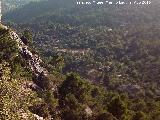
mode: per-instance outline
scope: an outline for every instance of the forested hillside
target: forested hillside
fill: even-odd
[[[159,37],[160,28],[159,1],[153,0],[151,5],[120,5],[116,6],[110,5],[93,6],[78,5],[72,0],[65,2],[61,0],[59,1],[49,0],[51,1],[46,1],[27,5],[10,13],[6,14],[5,19],[15,22],[14,26],[16,29],[16,22],[21,29],[30,29],[34,34],[34,45],[40,50],[44,57],[48,57],[48,63],[54,66],[54,65],[58,64],[56,68],[58,71],[64,73],[72,71],[79,73],[83,77],[91,81],[102,84],[109,89],[124,91],[128,92],[133,90],[128,90],[126,86],[134,86],[137,82],[140,91],[142,90],[144,94],[151,94],[154,96],[158,96],[159,86],[157,85],[159,78],[159,45],[160,35]],[[56,58],[59,63],[53,62]]]
[[[36,22],[36,18],[37,19],[39,23],[48,21],[62,23],[67,23],[71,25],[83,25],[97,26],[101,25],[110,26],[114,26],[122,24],[141,24],[144,22],[146,23],[152,21],[152,23],[157,22],[158,22],[160,16],[157,14],[160,10],[155,8],[159,8],[160,1],[156,0],[152,0],[152,4],[148,5],[134,5],[136,4],[128,5],[107,5],[109,4],[103,5],[77,5],[75,0],[68,0],[67,2],[62,0],[57,1],[55,0],[47,0],[49,1],[44,1],[37,3],[32,3],[27,5],[22,8],[16,10],[7,14],[3,17],[7,20],[18,22],[30,22],[35,19]],[[115,1],[119,1],[117,0],[112,0]]]
[[[160,105],[159,98],[155,99],[147,97],[147,99],[143,97],[139,98],[130,98],[125,94],[123,94],[106,90],[104,87],[97,85],[91,83],[82,78],[78,75],[74,73],[70,73],[65,76],[61,74],[54,73],[53,68],[45,63],[38,65],[40,61],[41,62],[40,58],[37,59],[38,56],[32,48],[29,48],[30,44],[25,42],[24,38],[27,34],[26,33],[20,38],[14,31],[10,29],[5,26],[1,25],[0,28],[0,87],[1,102],[0,117],[1,120],[15,120],[13,119],[20,120],[24,119],[27,120],[36,120],[34,119],[49,120],[53,119],[56,120],[121,120],[159,120],[159,109]],[[44,72],[40,73],[39,69]],[[27,41],[30,39],[27,37]]]
[[[84,119],[103,120],[159,120],[160,112],[159,106],[160,98],[160,88],[159,84],[160,74],[160,9],[160,2],[157,0],[152,0],[150,5],[77,5],[75,1],[72,0],[64,1],[49,0],[41,2],[29,4],[6,14],[3,19],[8,25],[17,30],[19,34],[23,35],[23,31],[32,36],[33,35],[32,47],[37,50],[45,62],[42,65],[51,73],[62,77],[64,79],[56,80],[58,86],[59,101],[56,109],[60,111],[59,119],[70,120],[80,120]],[[74,72],[74,74],[68,74],[68,72]]]

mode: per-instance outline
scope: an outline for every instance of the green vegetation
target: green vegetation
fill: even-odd
[[[25,82],[27,82],[30,78],[31,74],[27,71],[21,66],[22,60],[19,55],[18,52],[18,47],[15,41],[10,38],[9,31],[11,30],[7,30],[2,27],[0,29],[0,54],[0,100],[1,101],[0,106],[0,118],[1,120],[12,119],[12,120],[17,119],[22,119],[22,115],[25,114],[28,119],[33,118],[33,115],[27,110],[27,106],[38,99],[36,94],[29,89],[25,89]]]
[[[57,1],[53,0],[42,2],[32,3],[9,13],[4,16],[4,20],[8,21],[11,26],[17,29],[17,31],[27,39],[27,45],[37,49],[45,62],[41,66],[45,67],[49,73],[46,77],[42,73],[38,78],[30,73],[34,72],[23,66],[27,66],[26,60],[24,60],[22,56],[17,56],[18,50],[15,42],[11,41],[8,35],[9,30],[5,30],[0,28],[1,32],[0,51],[1,69],[0,74],[3,81],[12,79],[16,79],[18,81],[9,81],[8,84],[2,83],[2,86],[7,85],[7,89],[14,89],[14,85],[20,84],[22,87],[21,81],[32,81],[40,88],[36,91],[25,92],[28,94],[24,98],[25,101],[23,105],[29,116],[33,117],[33,113],[43,117],[47,119],[52,118],[56,120],[62,119],[63,120],[160,120],[160,88],[159,83],[160,75],[160,30],[159,1],[153,0],[152,4],[147,6],[101,6],[76,6],[72,0],[65,2],[61,0]],[[2,101],[2,106],[5,106],[5,101],[13,99],[4,97]],[[13,105],[6,106],[8,112],[10,111]],[[11,93],[5,96],[13,96],[14,94],[18,94],[18,90],[16,93]],[[13,103],[21,103],[18,98]],[[7,114],[3,112],[3,116]]]
[[[52,74],[46,76],[40,75],[37,80],[35,75],[33,70],[32,72],[27,64],[27,60],[23,58],[20,53],[18,46],[15,40],[11,38],[9,33],[12,30],[1,28],[1,42],[1,52],[0,75],[0,88],[1,102],[0,117],[2,120],[9,119],[26,119],[31,120],[35,118],[35,114],[42,117],[46,119],[52,118],[57,120],[62,119],[66,120],[70,119],[75,120],[83,120],[87,119],[94,120],[152,120],[158,120],[160,115],[160,103],[158,99],[154,99],[146,97],[148,99],[138,98],[128,98],[127,94],[123,94],[109,90],[99,85],[96,85],[87,81],[83,79],[78,75],[74,73],[70,73],[65,76],[59,76],[59,78]],[[37,89],[30,88],[27,83],[31,83],[33,82],[37,85]],[[51,59],[58,63],[62,60],[57,57]],[[57,91],[55,86],[58,86]],[[53,61],[53,67],[55,63]]]

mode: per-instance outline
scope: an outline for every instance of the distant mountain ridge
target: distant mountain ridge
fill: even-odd
[[[2,1],[2,12],[5,13],[16,8],[21,7],[21,6],[26,4],[30,2],[34,2],[39,1],[41,0],[4,0],[6,1]]]
[[[157,8],[159,8],[160,2],[156,0],[152,0],[152,4],[150,5],[116,5],[118,6],[110,5],[93,5],[89,6],[85,5],[77,5],[75,0],[68,0],[67,2],[62,0],[56,1],[58,0],[47,0],[49,1],[45,1],[34,3],[33,3],[26,5],[19,9],[17,9],[4,15],[4,20],[7,21],[26,23],[40,21],[38,22],[51,21],[63,23],[63,19],[65,19],[65,23],[77,25],[85,24],[88,25],[96,25],[94,24],[103,25],[110,25],[131,24],[127,22],[129,21],[132,23],[137,23],[142,22],[143,24],[144,19],[146,22],[155,21],[159,21],[160,16],[157,14],[160,10]],[[118,0],[113,0],[116,1]],[[150,15],[149,17],[147,16]]]

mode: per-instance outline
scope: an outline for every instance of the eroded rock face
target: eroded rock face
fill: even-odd
[[[49,74],[48,70],[40,65],[44,63],[40,57],[36,54],[32,53],[29,49],[29,45],[28,47],[16,33],[15,31],[11,30],[10,31],[10,35],[11,39],[12,39],[16,41],[21,54],[23,58],[27,61],[28,65],[28,66],[32,71],[36,80],[37,83],[39,83],[41,81],[45,81],[45,79]],[[41,89],[37,86],[36,85],[36,84],[31,84],[33,85],[28,85],[33,89]],[[57,93],[57,85],[55,85],[52,89]],[[7,29],[8,29],[5,25],[4,27]]]
[[[91,108],[87,106],[85,110],[86,114],[90,116],[91,116],[93,112],[92,112]]]
[[[32,80],[27,80],[31,78],[24,77],[24,79],[23,80],[23,76],[13,79],[14,85],[11,81],[11,84],[9,84],[9,92],[11,87],[11,92],[16,88],[18,88],[14,91],[17,91],[12,95],[16,95],[15,97],[17,101],[16,101],[18,104],[22,102],[29,107],[30,105],[30,104],[28,100],[29,99],[31,98],[27,96],[31,96],[33,100],[34,99],[40,101],[44,101],[38,97],[36,93],[40,92],[44,90],[44,88],[48,90],[49,89],[54,94],[58,96],[58,91],[56,83],[48,82],[48,70],[41,66],[41,65],[43,62],[41,58],[36,54],[29,49],[29,46],[25,45],[22,41],[20,37],[16,34],[16,32],[10,29],[6,26],[3,26],[3,24],[0,28],[2,31],[4,30],[7,36],[6,39],[10,40],[11,43],[18,44],[15,46],[16,50],[11,52],[16,52],[14,55],[15,56],[21,56],[17,58],[22,58],[22,62],[23,60],[25,63],[24,65],[23,62],[21,67],[25,67],[30,68],[31,71],[32,69]],[[23,106],[22,108],[20,104],[20,106],[16,106],[17,112],[16,112],[19,117],[23,119],[31,119],[28,117],[33,117],[34,119],[43,120],[44,118],[45,117],[40,115],[42,114],[38,114],[38,115],[28,109],[27,108],[23,110]],[[11,80],[11,71],[8,63],[4,61],[1,65],[0,63],[0,78],[5,81]],[[3,72],[4,68],[6,69],[5,72],[6,72],[5,75]],[[53,86],[48,87],[50,83]],[[56,108],[56,112],[59,112],[58,108],[57,110]],[[28,102],[23,102],[23,100],[25,100]],[[13,89],[12,87],[12,83],[14,87]],[[19,49],[17,53],[17,49],[17,48]],[[4,52],[5,54],[8,52]],[[4,79],[3,77],[3,73],[4,75]],[[1,33],[2,35],[4,34],[2,33]],[[43,84],[42,85],[42,86],[39,85]],[[5,98],[4,101],[6,101]],[[20,100],[23,99],[22,101]]]
[[[34,113],[34,117],[38,120],[44,120],[44,118],[39,116],[35,114]]]
[[[26,61],[27,59],[28,64],[31,69],[36,75],[37,76],[42,73],[46,76],[47,76],[48,72],[45,68],[41,67],[41,65],[39,64],[43,63],[43,62],[40,57],[36,54],[34,54],[30,51],[28,46],[24,43],[22,41],[20,37],[13,31],[10,32],[10,36],[14,41],[15,39],[18,45],[18,47],[22,55],[25,59]]]

